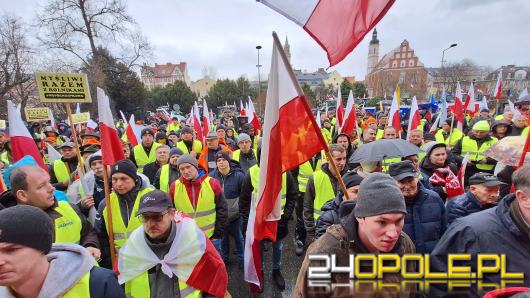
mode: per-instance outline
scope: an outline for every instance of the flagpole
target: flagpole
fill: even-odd
[[[351,199],[350,198],[343,180],[337,167],[333,160],[331,155],[329,151],[329,147],[327,143],[324,138],[320,129],[315,129],[318,131],[317,135],[321,143],[324,147],[324,151],[332,169],[336,173],[336,177],[343,192],[347,200]],[[294,85],[298,93],[303,95],[304,99],[302,102],[309,116],[311,122],[314,127],[318,128],[318,126],[312,111],[308,104],[304,94],[293,72],[289,71],[288,73],[291,78],[293,82],[297,82]],[[283,50],[280,47],[279,52],[282,56],[285,61],[289,61],[286,56]],[[273,30],[273,38],[278,43],[276,44],[281,44],[276,33]]]
[[[107,216],[106,221],[107,231],[109,242],[109,247],[111,259],[112,266],[114,269],[116,258],[116,254],[114,240],[114,236],[112,218],[112,214],[110,198],[110,190],[109,183],[108,170],[106,165],[104,165],[103,170],[104,190],[105,196],[106,210]]]
[[[451,136],[453,131],[455,115],[453,111],[453,113],[451,123],[450,130],[448,138],[448,142],[447,146],[450,150],[452,148],[451,143]]]
[[[83,162],[77,137],[77,133],[74,127],[72,115],[70,105],[70,103],[65,103],[66,107],[67,114],[70,124],[70,126],[74,129],[70,130],[72,131],[72,135],[74,142],[78,159],[78,166],[79,172],[80,170],[82,174],[85,174],[85,171]]]

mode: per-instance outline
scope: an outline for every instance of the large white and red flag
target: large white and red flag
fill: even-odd
[[[240,115],[243,116],[247,116],[247,111],[245,110],[245,106],[243,104],[242,100],[240,100]]]
[[[397,93],[397,88],[394,92],[392,103],[390,109],[388,120],[388,126],[391,126],[395,128],[398,133],[402,130],[401,124],[400,111],[399,101],[399,97]]]
[[[344,116],[345,112],[344,106],[342,100],[341,89],[339,85],[338,92],[336,102],[336,111],[337,123],[338,127],[342,128],[344,120]]]
[[[453,112],[454,116],[457,121],[457,128],[461,131],[463,131],[464,121],[464,106],[462,102],[462,94],[461,87],[459,81],[457,81],[457,84],[454,99]]]
[[[411,132],[411,131],[415,129],[420,125],[421,117],[418,106],[416,96],[414,96],[411,103],[410,113],[409,117],[407,133],[407,140],[409,140]]]
[[[499,72],[499,73],[495,89],[494,90],[494,94],[493,94],[496,99],[500,99],[502,94],[502,67]]]
[[[518,99],[520,99],[527,95],[528,95],[527,87],[524,87],[521,91],[519,95]]]
[[[363,38],[383,17],[394,3],[394,0],[343,0],[339,1],[319,0],[257,0],[262,3],[283,15],[303,28],[327,53],[328,60],[331,67],[341,61],[361,42]]]
[[[196,133],[196,135],[197,139],[203,142],[204,142],[204,137],[205,137],[202,132],[201,121],[200,119],[202,118],[200,115],[199,108],[197,103],[196,101],[192,107],[192,108],[190,116],[192,120],[191,121],[192,126]]]
[[[37,145],[22,120],[20,110],[20,105],[15,105],[11,100],[7,100],[8,113],[9,131],[11,148],[11,152],[13,159],[13,163],[23,158],[24,156],[29,155],[33,157],[40,167],[47,171],[47,168],[41,156]]]
[[[358,129],[357,128],[357,122],[358,122],[354,99],[353,92],[354,91],[350,90],[347,103],[346,106],[345,114],[345,118],[342,127],[341,132],[350,136],[353,131]]]
[[[53,128],[57,130],[58,129],[52,109],[48,108],[50,115],[50,123]]]
[[[248,123],[249,123],[253,126],[255,130],[261,130],[262,128],[262,126],[260,122],[256,112],[252,101],[249,95],[248,100]]]
[[[277,225],[281,215],[282,174],[297,167],[308,160],[314,155],[326,147],[326,144],[310,108],[287,59],[277,35],[273,33],[273,48],[266,102],[260,162],[260,172],[257,195],[253,195],[246,234],[245,249],[245,280],[255,287],[261,288],[263,277],[261,273],[261,256],[260,241],[264,239],[276,241]]]
[[[97,98],[99,122],[99,126],[101,142],[102,160],[104,165],[114,165],[117,161],[125,159],[124,153],[121,144],[114,122],[110,106],[109,99],[102,88],[97,87]]]
[[[133,147],[139,144],[141,140],[141,131],[143,127],[136,124],[135,122],[135,118],[134,114],[132,114],[128,122],[126,129],[126,135],[128,140],[131,144]]]
[[[471,82],[468,91],[464,106],[464,110],[468,112],[473,118],[474,114],[478,112],[478,106],[475,101],[475,95],[473,82]]]
[[[209,111],[207,105],[206,100],[203,99],[203,113],[202,120],[203,132],[203,136],[207,136],[210,131],[211,124],[210,126]]]

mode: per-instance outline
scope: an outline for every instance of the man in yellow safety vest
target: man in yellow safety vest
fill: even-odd
[[[180,173],[178,168],[177,163],[178,158],[183,155],[183,151],[176,147],[169,150],[169,163],[162,166],[157,172],[154,179],[153,184],[154,187],[163,191],[169,194],[169,186],[176,180],[180,177]]]
[[[76,170],[78,165],[78,161],[77,152],[73,143],[71,142],[64,142],[59,148],[62,158],[54,162],[49,168],[50,177],[50,181],[55,188],[62,191],[66,190],[70,183],[71,178],[71,174]]]
[[[156,161],[156,155],[155,151],[161,144],[154,142],[154,131],[150,128],[144,128],[141,132],[141,143],[135,146],[131,152],[129,159],[131,160],[138,169],[138,172],[143,173],[143,169],[146,164],[151,163]]]
[[[77,245],[63,243],[52,245],[54,234],[52,220],[39,208],[23,205],[19,205],[0,211],[0,265],[0,297],[8,298],[23,297],[55,297],[74,298],[107,297],[125,298],[124,292],[117,282],[115,274],[110,270],[95,266],[94,260],[88,251]]]

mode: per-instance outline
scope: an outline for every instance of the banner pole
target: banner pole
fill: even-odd
[[[70,103],[65,103],[66,107],[67,115],[69,120],[72,133],[72,136],[76,150],[78,159],[78,170],[83,174],[85,174],[84,163],[81,154],[76,132],[73,123],[72,115],[70,105]]]

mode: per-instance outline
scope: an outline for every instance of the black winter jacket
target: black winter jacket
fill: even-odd
[[[340,223],[340,220],[345,216],[349,215],[353,210],[355,206],[355,201],[344,201],[342,198],[343,195],[340,191],[339,194],[335,199],[328,202],[322,207],[321,211],[323,212],[319,218],[317,219],[315,233],[315,238],[317,238],[324,234],[329,226]]]
[[[470,214],[478,212],[494,207],[496,205],[481,206],[478,202],[476,198],[472,193],[468,191],[464,194],[454,198],[448,201],[446,206],[447,224],[449,225],[455,220],[459,218],[464,217]]]

